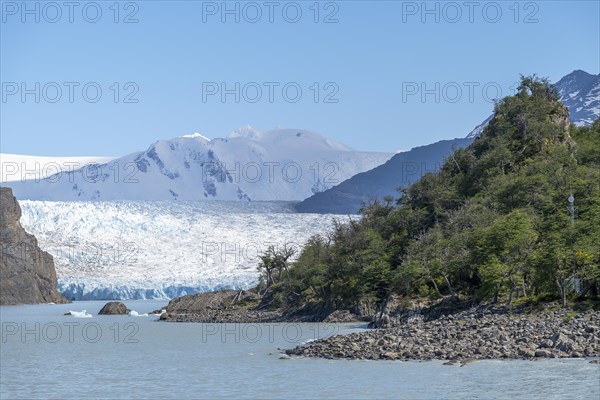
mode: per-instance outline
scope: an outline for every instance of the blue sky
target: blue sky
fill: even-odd
[[[239,23],[233,14],[222,15],[222,2],[178,1],[120,2],[118,16],[113,1],[98,1],[101,17],[89,2],[76,2],[70,23],[69,8],[29,0],[29,14],[22,9],[22,2],[2,2],[1,32],[1,152],[40,155],[120,155],[147,148],[149,143],[198,131],[209,137],[218,137],[247,124],[264,131],[279,126],[314,130],[359,150],[394,151],[465,135],[491,112],[498,87],[507,96],[521,73],[545,76],[554,81],[577,68],[597,75],[600,68],[600,10],[598,1],[484,2],[475,2],[471,10],[461,2],[426,2],[392,2],[341,1],[320,3],[318,16],[313,2],[274,2],[272,23],[265,3],[227,2],[228,9],[239,8]],[[239,104],[231,92],[221,99],[221,84],[234,91],[239,82]],[[303,15],[296,18],[297,4]],[[421,89],[430,90],[423,99]],[[30,91],[23,99],[22,88]],[[303,95],[296,96],[298,86]],[[271,103],[269,87],[273,88]]]

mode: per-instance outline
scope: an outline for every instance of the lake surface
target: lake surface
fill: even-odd
[[[290,348],[317,337],[363,330],[364,326],[345,324],[191,324],[155,322],[156,316],[141,317],[96,315],[105,302],[88,301],[62,305],[0,306],[2,329],[0,360],[0,398],[296,398],[397,398],[420,399],[460,398],[477,399],[513,398],[530,399],[600,399],[600,366],[580,359],[531,361],[482,361],[462,367],[444,366],[439,361],[421,362],[329,360],[297,358],[280,359],[280,349]],[[125,301],[128,307],[141,313],[157,309],[167,301]],[[94,315],[91,319],[63,315],[66,311],[83,309]]]

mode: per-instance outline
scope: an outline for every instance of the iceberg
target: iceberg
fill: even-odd
[[[129,313],[129,316],[136,317],[147,317],[148,315],[148,313],[140,314],[136,311],[135,310],[131,310]]]

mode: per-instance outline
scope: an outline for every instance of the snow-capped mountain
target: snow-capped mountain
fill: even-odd
[[[556,85],[561,97],[561,101],[569,108],[571,122],[578,126],[589,125],[593,123],[596,119],[600,118],[600,74],[596,75],[592,75],[582,70],[577,70],[558,81]]]
[[[596,119],[600,118],[600,74],[593,75],[581,70],[576,70],[563,77],[555,84],[560,96],[560,100],[569,108],[571,123],[580,126],[591,125]],[[490,115],[488,118],[474,128],[466,137],[473,139],[479,136],[490,121],[494,115]]]
[[[198,133],[169,140],[161,140],[151,145],[147,150],[131,154],[103,163],[93,163],[79,169],[60,172],[45,178],[10,183],[17,199],[70,201],[75,200],[243,200],[300,200],[327,189],[358,173],[374,168],[392,157],[393,153],[358,152],[311,131],[294,129],[280,129],[262,132],[247,126],[230,133],[224,138],[209,139]]]

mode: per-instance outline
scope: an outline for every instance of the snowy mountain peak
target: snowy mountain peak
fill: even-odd
[[[318,133],[312,131],[300,129],[290,129],[282,128],[269,131],[262,134],[263,141],[267,141],[282,147],[286,147],[295,148],[299,150],[305,149],[309,151],[311,150],[332,151],[352,151],[351,148],[343,144],[327,138]]]
[[[596,76],[585,71],[581,70],[578,69],[566,75],[557,82],[557,85],[563,85],[567,82],[572,82],[584,80],[591,81],[589,80],[593,80],[597,77]]]
[[[569,108],[570,114],[571,122],[578,126],[589,125],[595,120],[600,117],[600,74],[593,75],[581,70],[576,70],[559,80],[556,85],[562,102]]]
[[[227,135],[227,139],[234,139],[240,137],[251,139],[261,139],[261,133],[259,130],[255,129],[249,125],[245,125],[231,132]]]
[[[305,151],[353,151],[353,149],[343,144],[327,138],[318,133],[303,129],[281,128],[281,127],[268,131],[260,131],[247,125],[231,132],[227,136],[227,140],[247,140],[265,146],[273,145],[282,148],[287,148],[294,149],[298,152]]]
[[[194,133],[187,135],[183,135],[182,138],[200,139],[210,142],[210,139],[203,135],[197,132],[194,132]]]

